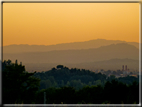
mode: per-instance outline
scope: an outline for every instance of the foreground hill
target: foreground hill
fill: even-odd
[[[130,42],[115,40],[111,40],[99,39],[95,39],[97,40],[93,40],[82,42],[80,42],[66,43],[54,45],[44,46],[46,45],[12,45],[4,46],[3,49],[3,53],[16,53],[31,52],[44,52],[56,50],[72,50],[85,49],[94,48],[98,48],[102,46],[105,46],[113,44],[122,43],[127,43],[136,47],[137,48],[139,48],[139,44],[136,42]]]

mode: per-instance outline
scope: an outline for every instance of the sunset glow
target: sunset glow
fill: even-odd
[[[42,45],[50,45],[62,43],[77,42],[86,41],[95,39],[120,40],[130,42],[139,42],[139,3],[3,3],[3,46],[7,45],[16,44]]]

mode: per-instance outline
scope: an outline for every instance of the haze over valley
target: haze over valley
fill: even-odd
[[[121,69],[122,65],[126,64],[129,68],[129,69],[138,70],[139,60],[139,44],[135,42],[128,42],[116,40],[114,40],[96,39],[98,40],[93,40],[82,42],[68,43],[53,45],[46,46],[40,45],[41,46],[35,45],[14,45],[4,46],[3,49],[3,59],[6,60],[10,59],[14,62],[17,58],[19,60],[18,61],[24,63],[22,64],[26,66],[26,71],[46,71],[59,64],[62,64],[70,68],[73,67],[81,68],[86,69],[92,70],[99,69],[103,69],[107,70],[109,69],[114,70]]]

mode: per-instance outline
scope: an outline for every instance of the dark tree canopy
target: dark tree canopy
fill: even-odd
[[[2,93],[3,104],[7,104],[24,103],[32,103],[34,101],[34,97],[36,93],[36,92],[39,88],[39,85],[40,79],[33,77],[34,73],[29,73],[25,71],[25,66],[19,65],[16,63],[12,63],[9,59],[8,61],[4,61],[2,64],[3,71],[2,72],[2,91],[3,95]]]
[[[61,69],[65,66],[61,65],[57,65],[57,68],[61,68]]]
[[[37,104],[43,104],[44,94],[45,91],[46,93],[46,103],[49,104],[62,104],[60,103],[67,104],[105,104],[109,103],[114,104],[119,104],[123,103],[126,104],[130,104],[139,103],[139,89],[138,78],[129,76],[125,77],[117,78],[116,79],[114,75],[107,78],[106,79],[106,75],[99,73],[95,73],[88,70],[82,69],[72,68],[70,69],[62,65],[58,65],[57,68],[52,68],[51,70],[44,72],[30,73],[26,72],[25,67],[20,64],[20,66],[17,62],[13,63],[9,59],[8,61],[4,61],[2,64],[2,94],[2,99],[4,104],[21,104],[19,103],[28,104],[34,103]]]

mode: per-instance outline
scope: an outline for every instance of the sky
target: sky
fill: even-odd
[[[139,3],[3,3],[3,46],[14,44],[18,44],[41,45],[53,45],[63,43],[77,42],[81,42],[96,39],[119,40],[130,42],[139,42]]]

